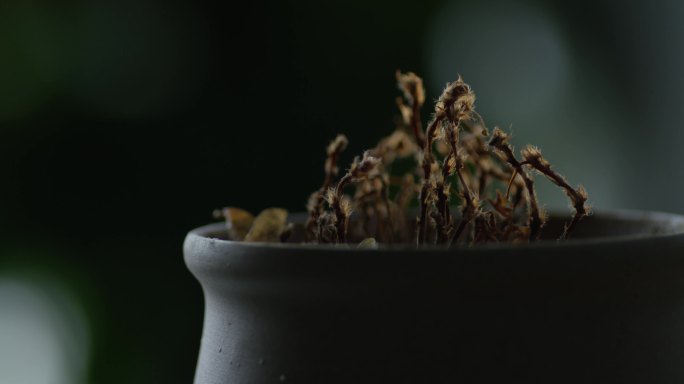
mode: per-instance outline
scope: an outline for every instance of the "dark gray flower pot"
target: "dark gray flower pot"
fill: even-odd
[[[190,231],[184,243],[185,263],[202,285],[205,296],[205,318],[195,384],[238,383],[428,383],[668,383],[684,383],[684,216],[633,212],[613,212],[594,215],[579,226],[577,237],[598,236],[564,243],[546,242],[521,246],[487,246],[447,250],[400,248],[361,250],[319,246],[250,244],[220,240],[223,224],[213,224]]]

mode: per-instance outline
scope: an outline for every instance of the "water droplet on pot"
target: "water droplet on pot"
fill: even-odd
[[[222,347],[220,347],[218,352],[221,353],[222,353]]]
[[[262,365],[264,364],[264,359],[262,358],[259,359],[259,364]]]
[[[286,376],[283,374],[281,374],[279,378],[280,381],[282,382],[286,381]]]

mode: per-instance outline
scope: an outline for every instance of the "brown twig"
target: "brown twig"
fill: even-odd
[[[422,167],[423,173],[423,179],[420,197],[420,215],[417,223],[418,227],[418,233],[417,242],[419,245],[425,242],[428,225],[427,221],[428,213],[430,206],[431,196],[435,195],[434,186],[435,184],[432,178],[432,169],[434,161],[434,156],[432,152],[432,148],[433,142],[436,136],[437,128],[446,117],[442,111],[436,113],[432,121],[427,128],[426,135],[425,145],[423,149]]]
[[[529,240],[534,242],[538,238],[540,230],[544,223],[539,209],[533,181],[525,171],[521,163],[516,158],[508,141],[509,136],[499,129],[495,128],[490,141],[489,145],[497,150],[501,153],[505,160],[514,170],[514,172],[522,178],[528,193],[528,200],[529,222],[530,233]]]
[[[563,176],[552,170],[551,164],[543,157],[541,151],[536,147],[530,145],[522,150],[522,155],[527,164],[545,176],[555,184],[563,189],[570,200],[574,210],[573,216],[570,222],[565,226],[564,230],[559,239],[560,240],[568,239],[576,224],[590,213],[590,209],[586,204],[588,196],[584,187],[580,185],[577,189],[572,188]]]

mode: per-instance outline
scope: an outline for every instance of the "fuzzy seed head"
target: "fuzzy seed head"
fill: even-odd
[[[491,138],[489,142],[489,145],[496,148],[500,148],[508,145],[509,136],[503,131],[499,128],[495,127],[492,133]]]
[[[460,75],[457,80],[451,83],[447,84],[442,94],[439,98],[435,108],[436,113],[445,113],[448,119],[455,124],[464,119],[469,119],[474,109],[475,95],[468,84],[464,83]]]
[[[360,242],[357,246],[357,248],[362,249],[376,249],[379,247],[378,243],[375,238],[369,237],[371,238],[367,238]]]
[[[525,160],[536,168],[550,169],[550,164],[542,155],[541,150],[537,147],[530,145],[526,146],[521,152],[522,155]]]
[[[586,201],[588,198],[588,194],[584,186],[580,185],[579,185],[577,189],[577,192],[583,201]]]

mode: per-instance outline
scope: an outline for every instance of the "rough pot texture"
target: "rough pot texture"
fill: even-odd
[[[184,243],[185,263],[204,288],[205,318],[195,384],[237,383],[463,383],[504,382],[575,383],[602,382],[639,383],[684,383],[684,216],[634,212],[608,212],[589,217],[577,230],[578,239],[563,243],[549,241],[519,246],[502,245],[449,249],[381,248],[377,250],[284,244],[252,244],[220,240],[224,228],[221,222],[190,231]]]

